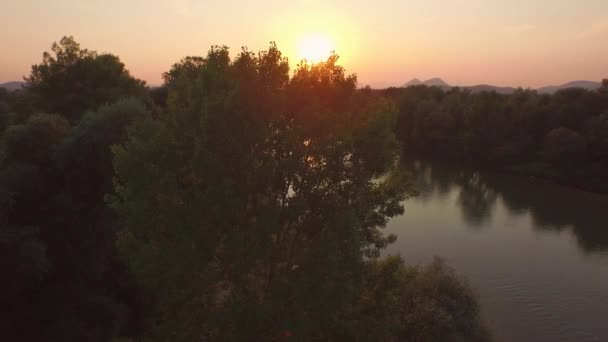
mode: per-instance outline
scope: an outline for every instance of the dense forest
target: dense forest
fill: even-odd
[[[520,89],[510,96],[491,92],[472,93],[468,90],[456,88],[445,90],[435,87],[417,86],[387,89],[378,92],[395,101],[400,111],[396,131],[406,154],[475,165],[503,172],[518,173],[550,180],[595,192],[608,193],[608,80],[604,80],[600,89],[596,91],[574,88],[561,90],[553,94],[540,94],[535,91]]]
[[[403,200],[415,193],[411,176],[397,168],[401,146],[395,133],[395,124],[404,122],[404,101],[398,107],[391,97],[357,89],[357,79],[337,64],[337,55],[317,64],[300,63],[293,72],[275,44],[257,54],[244,49],[232,59],[227,47],[213,47],[205,57],[185,57],[164,74],[164,87],[152,89],[131,75],[117,56],[84,49],[70,37],[65,37],[32,68],[24,89],[13,93],[0,89],[0,259],[5,279],[0,286],[0,333],[5,340],[26,341],[261,341],[411,341],[483,341],[492,339],[481,318],[476,296],[464,281],[439,259],[428,265],[406,266],[399,256],[381,257],[381,250],[396,238],[381,233],[389,218],[403,213]],[[435,102],[450,97],[437,92]],[[420,89],[427,95],[436,90]]]
[[[232,59],[227,47],[213,47],[205,57],[185,57],[163,75],[164,85],[153,89],[132,76],[117,56],[84,49],[70,37],[65,37],[33,67],[22,91],[0,90],[0,261],[5,280],[0,287],[0,331],[6,339],[24,341],[214,341],[218,340],[379,341],[491,341],[472,288],[439,259],[428,265],[409,266],[398,256],[381,257],[381,251],[396,238],[381,231],[390,218],[404,213],[403,201],[416,193],[412,176],[402,171],[398,161],[413,156],[468,163],[500,171],[539,177],[597,192],[608,192],[608,81],[598,90],[568,89],[549,95],[521,89],[510,95],[420,86],[380,90],[358,89],[356,76],[346,74],[335,55],[320,64],[299,63],[293,71],[275,44],[256,54],[244,49]]]
[[[493,169],[539,177],[597,192],[608,192],[608,81],[598,90],[568,89],[549,95],[521,89],[510,95],[420,86],[379,90],[357,89],[357,79],[338,65],[336,54],[319,64],[300,63],[293,71],[275,44],[256,54],[244,49],[232,59],[227,47],[213,47],[205,57],[186,57],[166,71],[162,87],[152,88],[132,76],[117,56],[84,49],[69,36],[53,46],[31,70],[24,89],[12,92],[0,88],[0,258],[6,279],[1,286],[0,334],[10,340],[125,341],[145,340],[212,341],[217,340],[490,341],[473,289],[439,258],[429,265],[407,266],[399,256],[381,257],[381,251],[396,238],[381,231],[390,218],[403,213],[403,200],[416,194],[412,176],[398,168],[400,158],[414,156],[462,162]]]
[[[381,257],[381,251],[396,238],[381,231],[390,218],[403,213],[403,200],[416,194],[412,176],[398,168],[399,161],[414,156],[468,164],[499,171],[538,177],[596,192],[608,192],[608,79],[599,90],[565,89],[549,95],[521,89],[510,95],[422,86],[378,90],[358,89],[356,76],[346,74],[335,55],[319,64],[300,63],[293,71],[275,44],[256,54],[244,49],[232,59],[227,47],[213,47],[205,57],[185,57],[163,75],[164,85],[153,89],[132,76],[117,56],[84,49],[69,36],[53,46],[33,68],[22,91],[0,90],[0,261],[6,277],[0,288],[0,334],[14,341],[224,340],[483,341],[491,339],[472,288],[439,259],[428,265],[407,266],[399,256]],[[581,241],[592,249],[594,241]]]

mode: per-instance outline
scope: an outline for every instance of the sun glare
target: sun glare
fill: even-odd
[[[329,38],[319,35],[314,36],[309,36],[304,38],[299,42],[298,47],[298,54],[300,59],[304,59],[312,63],[317,63],[326,60],[335,49],[333,42]]]

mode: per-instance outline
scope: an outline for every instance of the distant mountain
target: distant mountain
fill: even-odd
[[[586,81],[582,80],[580,81],[574,81],[558,86],[550,86],[542,87],[537,89],[538,93],[553,94],[559,90],[571,88],[581,88],[589,90],[595,90],[601,87],[601,82]],[[502,87],[484,84],[469,86],[460,86],[460,88],[469,89],[472,93],[489,92],[495,92],[501,94],[511,94],[515,92],[517,88],[511,87]],[[404,87],[415,86],[420,85],[433,86],[445,89],[449,89],[453,87],[448,84],[440,78],[433,78],[426,81],[422,81],[416,78],[404,84]]]
[[[0,86],[0,88],[4,88],[8,90],[9,91],[13,91],[20,90],[25,84],[25,82],[16,81],[12,81],[12,82],[1,83]]]
[[[451,86],[449,85],[441,79],[439,78],[434,78],[424,81],[418,80],[420,79],[415,78],[404,85],[405,87],[421,85],[432,86],[443,88],[450,88]]]
[[[501,94],[510,94],[514,92],[516,88],[508,87],[500,87],[489,85],[481,84],[483,85],[467,86],[459,87],[465,89],[470,89],[473,93],[477,93],[485,91],[489,92],[494,91]],[[405,87],[422,85],[439,87],[448,90],[454,87],[444,81],[440,78],[434,78],[424,81],[415,78],[404,85]]]
[[[542,87],[536,90],[540,93],[547,93],[549,94],[554,93],[560,90],[572,88],[581,88],[589,90],[595,90],[601,87],[601,82],[586,81],[582,80],[583,81],[575,81],[571,82],[558,86],[552,86]]]
[[[419,85],[423,85],[424,83],[417,78],[415,78],[404,84],[404,87],[415,86]]]

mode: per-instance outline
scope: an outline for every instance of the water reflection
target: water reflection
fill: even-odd
[[[512,215],[521,215],[530,214],[534,222],[534,229],[560,231],[569,229],[575,234],[580,249],[587,253],[608,251],[608,196],[593,194],[570,188],[559,186],[542,181],[520,177],[491,173],[485,173],[470,169],[457,168],[449,165],[417,161],[404,162],[404,167],[413,172],[420,191],[420,201],[443,199],[452,191],[458,191],[457,203],[463,218],[471,228],[480,229],[491,219],[499,198]]]

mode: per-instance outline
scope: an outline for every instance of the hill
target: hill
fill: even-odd
[[[4,88],[8,90],[9,91],[14,91],[22,89],[22,88],[25,84],[25,82],[16,81],[12,81],[10,82],[2,83],[0,84],[0,88]]]
[[[424,81],[418,80],[420,79],[415,78],[404,85],[405,87],[422,85],[429,86],[433,86],[443,88],[450,88],[452,87],[440,78],[434,78]]]
[[[569,82],[558,86],[547,86],[536,89],[539,93],[546,94],[552,94],[560,90],[572,88],[581,88],[589,90],[596,90],[601,86],[601,82],[580,80],[578,81]],[[465,86],[458,86],[463,89],[469,89],[472,93],[489,92],[495,92],[501,94],[512,94],[519,88],[511,87],[502,87],[485,84],[479,84],[481,85]],[[416,78],[404,84],[404,87],[423,85],[428,86],[435,86],[447,90],[454,87],[439,78],[434,78],[424,81],[423,81]]]
[[[582,80],[580,81],[575,81],[566,83],[559,86],[550,86],[539,88],[538,91],[540,93],[552,94],[560,90],[572,88],[581,88],[589,90],[595,90],[601,87],[601,82],[586,81]]]

